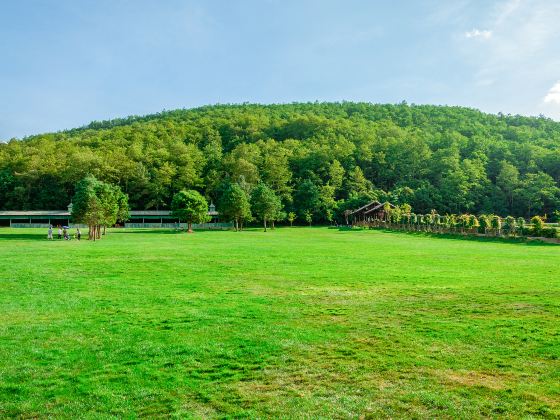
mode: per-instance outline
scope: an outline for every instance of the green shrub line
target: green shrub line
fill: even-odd
[[[440,234],[455,234],[475,236],[509,238],[538,238],[555,239],[560,237],[559,232],[555,227],[546,225],[544,219],[539,216],[533,216],[528,224],[523,217],[516,218],[512,216],[502,217],[492,214],[488,215],[484,214],[477,216],[473,214],[452,214],[440,215],[434,210],[426,214],[417,214],[410,212],[410,206],[405,205],[388,210],[382,218],[372,218],[354,223],[353,226],[415,232],[422,232]]]

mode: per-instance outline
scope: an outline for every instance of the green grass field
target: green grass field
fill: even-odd
[[[102,242],[46,241],[46,230],[0,229],[0,417],[196,417],[408,417],[469,418],[482,416],[527,417],[559,417],[560,409],[560,246],[432,237],[422,235],[373,231],[342,231],[324,228],[284,228],[271,231],[173,233],[164,231],[112,231]]]

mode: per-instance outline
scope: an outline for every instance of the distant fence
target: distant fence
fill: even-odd
[[[125,228],[144,228],[155,229],[159,228],[176,229],[187,229],[187,224],[185,223],[125,223]],[[192,224],[193,229],[219,230],[229,229],[233,227],[233,223],[204,223],[202,224]]]
[[[177,224],[179,223],[125,223],[124,228],[138,228],[157,229],[161,228],[174,229],[187,229],[187,224],[185,223]],[[218,230],[233,229],[233,223],[205,223],[203,224],[193,224],[192,229]],[[41,228],[48,229],[51,225],[43,223],[11,223],[10,227],[15,228]],[[79,224],[69,224],[69,228],[79,228],[83,229],[88,227],[87,225]],[[57,228],[56,224],[51,227]]]
[[[10,227],[15,228],[43,228],[47,229],[51,226],[54,228],[58,227],[56,225],[49,225],[48,223],[11,223]],[[71,228],[85,228],[89,227],[87,225],[77,224],[70,224],[66,226],[68,226]]]

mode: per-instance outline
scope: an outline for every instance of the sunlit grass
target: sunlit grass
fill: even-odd
[[[0,229],[0,416],[28,417],[113,416],[236,416],[389,417],[560,416],[560,246],[469,240],[375,231],[341,231],[323,228],[284,228],[271,231],[173,233],[161,231],[113,231],[100,242],[46,241],[46,231]]]

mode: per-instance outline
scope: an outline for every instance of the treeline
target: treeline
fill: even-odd
[[[274,105],[221,105],[92,123],[88,126],[63,132],[44,134],[0,144],[0,209],[63,209],[73,196],[76,183],[90,173],[102,181],[117,185],[129,196],[131,209],[170,209],[173,194],[184,189],[199,191],[209,202],[218,203],[234,183],[249,196],[259,183],[266,184],[279,198],[286,213],[294,213],[299,221],[323,222],[332,219],[343,220],[343,210],[356,207],[371,199],[399,204],[410,203],[416,212],[427,213],[435,208],[440,213],[488,213],[528,218],[536,214],[551,216],[560,206],[560,124],[549,119],[485,114],[476,110],[458,107],[374,104],[345,102]]]

